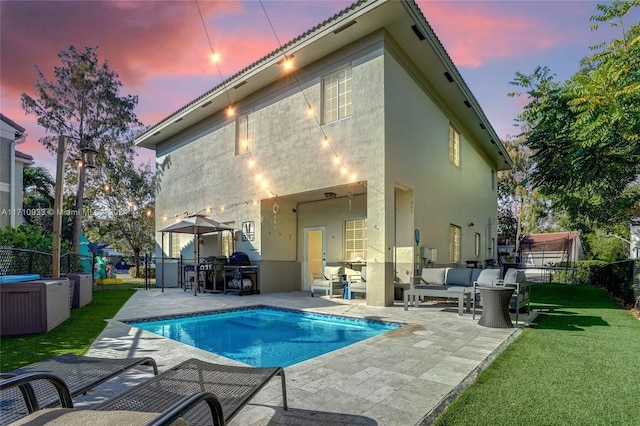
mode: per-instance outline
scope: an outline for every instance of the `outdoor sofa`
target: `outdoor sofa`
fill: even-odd
[[[462,316],[466,303],[466,311],[470,313],[471,303],[471,298],[476,297],[473,286],[478,279],[482,279],[488,283],[494,280],[500,279],[501,269],[460,268],[423,268],[417,285],[414,278],[411,280],[409,289],[404,292],[404,309],[407,310],[410,302],[413,301],[415,308],[420,297],[433,297],[458,299],[458,314]]]

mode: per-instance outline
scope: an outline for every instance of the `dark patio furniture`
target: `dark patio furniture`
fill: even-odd
[[[150,426],[163,426],[175,424],[182,425],[186,424],[180,417],[195,406],[204,407],[208,410],[210,423],[215,426],[224,425],[221,406],[215,395],[207,392],[200,392],[184,397],[174,404],[163,407],[156,413],[151,413],[127,411],[101,412],[90,410],[73,410],[73,404],[69,390],[62,379],[54,375],[46,373],[27,373],[0,381],[0,391],[7,392],[19,389],[23,391],[24,404],[29,407],[30,415],[18,421],[27,424],[47,425],[50,421],[68,426],[91,424],[93,426],[120,424],[131,426],[143,425]],[[54,387],[63,408],[40,410],[37,397],[29,390],[33,389],[33,383],[45,381]]]
[[[72,354],[64,354],[11,371],[0,375],[0,383],[4,383],[5,379],[30,373],[46,373],[61,377],[71,396],[76,396],[116,376],[129,369],[139,365],[148,365],[152,366],[154,374],[158,373],[156,362],[149,357],[116,359],[80,356]],[[6,424],[25,416],[33,410],[25,404],[24,394],[29,393],[35,397],[39,408],[53,407],[60,404],[60,395],[50,380],[36,380],[27,384],[9,388],[0,392],[0,424]]]
[[[492,287],[478,287],[483,301],[483,308],[481,317],[478,324],[483,326],[495,328],[513,328],[513,324],[510,318],[509,311],[509,302],[514,291],[513,287],[503,286],[496,286]]]
[[[230,421],[276,374],[281,377],[283,409],[288,410],[284,369],[280,367],[261,368],[223,365],[205,362],[195,359],[190,359],[160,374],[146,382],[136,386],[113,398],[96,406],[95,410],[121,410],[151,412],[158,412],[190,395],[200,392],[209,392],[216,395],[221,404],[225,422]],[[209,425],[211,416],[206,407],[201,404],[181,417],[191,425]]]

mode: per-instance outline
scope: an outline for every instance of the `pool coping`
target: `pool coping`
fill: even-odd
[[[389,330],[400,328],[409,324],[397,321],[388,321],[376,319],[371,319],[342,315],[332,314],[321,312],[315,312],[298,309],[287,308],[263,304],[245,306],[201,311],[197,311],[180,314],[163,315],[155,316],[147,316],[139,318],[127,319],[119,319],[118,321],[131,326],[135,323],[142,323],[176,319],[192,318],[230,312],[237,312],[260,309],[268,309],[278,311],[294,313],[312,317],[340,318],[345,321],[372,323],[379,324],[385,326],[394,326]]]

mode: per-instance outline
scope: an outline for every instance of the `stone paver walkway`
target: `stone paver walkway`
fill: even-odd
[[[235,361],[128,326],[117,320],[140,318],[260,304],[364,318],[403,322],[406,326],[344,348],[286,368],[289,412],[282,409],[279,379],[274,379],[232,420],[231,425],[414,425],[422,423],[431,412],[441,410],[446,400],[466,386],[522,329],[522,320],[531,321],[525,314],[520,314],[521,324],[514,329],[495,329],[479,326],[470,313],[459,317],[455,304],[423,305],[404,311],[401,302],[385,308],[367,306],[362,299],[350,300],[310,297],[308,293],[300,292],[240,296],[216,294],[193,295],[180,289],[153,290],[139,290],[123,307],[88,351],[89,356],[125,357],[148,356],[155,358],[161,371],[192,357],[219,363],[235,364]],[[150,377],[150,368],[140,367],[98,387],[92,392],[75,400],[76,407],[85,407],[114,395]]]

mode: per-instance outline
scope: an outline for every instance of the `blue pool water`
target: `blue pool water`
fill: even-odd
[[[262,306],[213,312],[195,316],[175,317],[164,319],[153,319],[127,322],[132,326],[223,356],[257,367],[289,366],[335,350],[399,327],[403,325],[399,323],[376,321],[368,321],[359,319]]]

